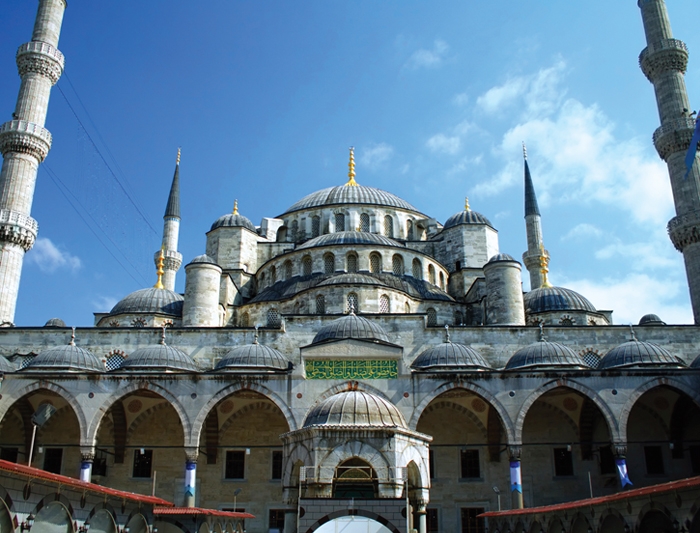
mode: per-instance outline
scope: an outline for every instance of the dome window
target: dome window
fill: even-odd
[[[308,276],[312,274],[312,261],[311,257],[307,255],[303,257],[302,262],[302,268],[303,274],[304,276]]]
[[[286,260],[284,264],[284,272],[285,280],[288,280],[292,278],[292,270],[293,270],[292,266],[292,262],[290,260]]]
[[[270,270],[270,284],[272,284],[276,283],[277,279],[276,267],[274,266],[272,266]]]
[[[324,315],[326,312],[325,296],[323,295],[318,295],[315,300],[316,308],[316,313],[320,315]]]
[[[348,294],[347,299],[348,311],[352,313],[359,313],[359,303],[358,294],[352,292]]]
[[[384,233],[386,237],[393,238],[394,236],[394,231],[393,220],[391,216],[387,215],[384,218]]]
[[[328,253],[324,255],[324,273],[328,275],[335,273],[335,257],[332,253]]]
[[[392,271],[395,276],[402,276],[404,273],[404,265],[403,258],[400,254],[395,254],[392,258]]]
[[[437,326],[437,314],[435,309],[433,308],[428,308],[426,313],[427,321],[427,326]]]
[[[311,228],[312,238],[314,237],[318,237],[320,234],[320,217],[318,216],[313,216],[312,219]]]
[[[370,218],[368,214],[363,212],[360,216],[360,231],[365,232],[369,232],[370,230]]]
[[[336,213],[335,216],[335,231],[338,232],[345,231],[345,215],[342,213]]]
[[[293,220],[291,224],[291,237],[293,242],[296,242],[299,238],[299,225],[297,220]]]
[[[358,259],[357,254],[351,252],[347,256],[347,272],[350,273],[356,273],[358,270]]]
[[[382,264],[381,257],[377,252],[370,254],[370,273],[381,273],[382,268]]]
[[[428,273],[429,281],[432,285],[436,285],[436,275],[434,266],[431,263],[428,268]]]
[[[279,311],[273,308],[268,310],[267,315],[267,327],[272,328],[280,328],[281,324],[280,316]]]
[[[419,280],[423,280],[422,267],[420,260],[416,258],[416,259],[413,260],[412,265],[412,271],[413,277]]]
[[[387,295],[382,295],[380,296],[379,305],[379,312],[382,313],[389,313],[390,311],[390,303],[389,299]]]
[[[247,312],[242,314],[240,317],[239,324],[239,326],[245,328],[249,327],[249,321],[250,323],[249,315]]]
[[[409,240],[413,240],[413,222],[409,219],[406,223],[406,239]]]

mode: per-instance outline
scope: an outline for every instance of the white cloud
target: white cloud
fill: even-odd
[[[579,239],[593,237],[600,237],[603,233],[600,229],[595,226],[591,224],[585,223],[581,223],[572,228],[572,229],[560,238],[563,241],[574,239]]]
[[[362,150],[359,160],[360,164],[371,169],[375,169],[388,161],[394,155],[394,148],[390,145],[386,143],[375,143]]]
[[[461,146],[461,141],[459,136],[448,136],[441,133],[433,136],[426,141],[426,145],[433,153],[441,153],[453,155],[459,151]]]
[[[458,94],[453,97],[453,103],[458,106],[464,106],[468,104],[470,100],[468,93],[464,92],[459,94]]]
[[[109,296],[100,295],[94,299],[93,304],[95,308],[100,312],[105,312],[110,310],[120,301],[116,298]]]
[[[72,255],[68,252],[59,248],[55,245],[47,238],[38,237],[33,247],[27,255],[27,262],[36,265],[43,273],[52,273],[58,269],[67,269],[73,271],[77,271],[81,266],[81,260],[77,257]]]
[[[440,66],[446,57],[449,50],[449,45],[444,41],[440,39],[435,39],[432,49],[420,49],[414,52],[404,66],[411,69],[428,68],[434,68]]]
[[[602,260],[608,260],[618,258],[632,259],[630,265],[634,270],[657,269],[668,269],[675,268],[677,264],[677,258],[666,255],[661,252],[668,248],[660,246],[657,242],[637,243],[624,243],[619,241],[607,245],[601,249],[595,252],[595,258]]]

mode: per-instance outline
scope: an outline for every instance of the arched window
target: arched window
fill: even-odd
[[[303,257],[302,262],[302,268],[303,274],[304,276],[308,276],[312,274],[312,258],[308,255]]]
[[[381,295],[379,301],[379,312],[382,313],[389,313],[390,311],[390,301],[388,296],[386,295]]]
[[[259,285],[261,289],[265,287],[265,283],[266,277],[264,272],[260,274],[259,283]]]
[[[419,259],[415,258],[412,263],[412,273],[413,277],[419,280],[423,279],[422,267],[421,263]]]
[[[249,327],[249,322],[250,320],[249,315],[246,311],[246,313],[242,313],[239,320],[239,326],[245,328]]]
[[[342,213],[336,213],[335,216],[335,230],[336,232],[340,232],[345,231],[345,215]]]
[[[395,254],[392,258],[392,271],[395,276],[400,276],[404,275],[404,265],[403,258],[400,254]]]
[[[320,217],[318,216],[314,216],[312,217],[311,226],[311,230],[312,238],[314,237],[318,237],[320,234]]]
[[[429,282],[434,285],[436,284],[436,275],[434,266],[431,263],[428,267],[428,272]]]
[[[437,314],[435,309],[433,308],[428,308],[426,313],[427,319],[427,326],[437,326]]]
[[[413,240],[413,221],[409,219],[406,223],[406,236],[407,240]]]
[[[299,225],[297,220],[293,220],[291,226],[291,234],[292,242],[297,242],[299,235],[298,236]]]
[[[359,458],[353,457],[340,464],[336,469],[333,481],[333,498],[352,499],[350,498],[368,499],[372,499],[376,498],[378,493],[377,476],[371,465]]]
[[[370,230],[370,219],[369,214],[363,212],[360,216],[360,231],[365,232],[369,232]]]
[[[279,328],[281,325],[280,315],[278,311],[274,308],[268,310],[267,315],[267,327],[272,328]]]
[[[382,264],[381,255],[375,252],[370,255],[370,273],[381,273],[382,269]]]
[[[114,370],[120,367],[125,360],[125,355],[118,353],[113,353],[107,357],[105,362],[105,366],[108,371]]]
[[[587,351],[582,357],[583,361],[587,364],[592,368],[598,368],[601,358],[598,354],[592,351]]]
[[[284,264],[284,272],[285,280],[288,280],[292,278],[292,269],[293,271],[292,263],[290,260],[286,260]]]
[[[326,313],[325,300],[325,296],[323,295],[317,295],[315,300],[316,306],[316,312],[317,314],[322,315]]]
[[[332,253],[328,253],[323,256],[324,262],[324,273],[328,275],[329,274],[333,274],[335,271],[335,257]]]
[[[358,257],[356,253],[350,252],[347,256],[347,272],[352,273],[356,273],[358,270]]]
[[[445,290],[445,280],[444,276],[442,272],[440,272],[439,275],[439,285],[442,290]]]
[[[349,293],[347,297],[348,311],[351,311],[355,313],[359,313],[359,301],[358,296],[356,293],[352,292],[350,293]]]
[[[463,325],[464,321],[462,312],[460,311],[455,311],[454,316],[454,325],[459,326]]]
[[[274,266],[273,265],[270,269],[270,284],[272,284],[276,283],[276,267]]]
[[[387,215],[384,218],[384,232],[385,236],[392,238],[394,237],[394,233],[393,220],[391,216]]]
[[[411,312],[410,303],[407,301],[406,300],[405,307],[405,313],[409,314]]]

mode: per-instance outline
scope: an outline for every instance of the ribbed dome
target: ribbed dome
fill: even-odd
[[[256,229],[252,222],[246,217],[240,214],[228,213],[218,218],[211,226],[210,231],[222,227],[243,227],[255,233]]]
[[[517,369],[533,369],[541,367],[576,367],[585,368],[589,366],[574,351],[567,347],[558,343],[541,339],[541,340],[519,350],[510,358],[505,367],[506,370]]]
[[[638,366],[664,366],[668,365],[677,367],[681,366],[685,366],[681,361],[665,349],[655,344],[641,341],[633,339],[609,351],[601,360],[598,369],[605,369]]]
[[[256,343],[236,347],[229,351],[216,365],[216,370],[263,370],[286,371],[289,367],[289,361],[285,356],[275,349],[260,344]]]
[[[38,371],[59,371],[82,372],[105,372],[105,366],[93,353],[86,349],[76,346],[72,343],[67,345],[51,347],[41,352],[28,363],[22,370]]]
[[[376,341],[389,342],[387,334],[382,327],[363,317],[352,314],[341,317],[322,327],[315,336],[312,344],[314,344],[331,339],[337,340],[342,339],[356,339]]]
[[[436,346],[429,348],[421,353],[412,363],[411,367],[417,370],[469,369],[482,370],[486,370],[491,368],[490,366],[479,352],[465,345],[453,343],[448,341]]]
[[[381,280],[370,275],[355,273],[346,273],[344,274],[335,275],[322,281],[317,285],[318,287],[325,286],[349,284],[350,285],[369,285],[386,286]]]
[[[0,356],[0,372],[4,373],[7,372],[14,372],[17,370],[13,364],[7,359],[3,356]]]
[[[161,344],[152,345],[137,349],[124,360],[118,371],[135,371],[186,372],[196,372],[198,369],[194,361],[189,355],[178,349],[161,343]]]
[[[67,327],[65,323],[62,319],[58,318],[50,318],[44,325],[44,327],[50,327],[63,328]]]
[[[156,313],[179,317],[182,316],[183,296],[167,289],[148,288],[135,291],[128,295],[115,305],[110,312],[111,315],[134,313]]]
[[[586,298],[572,290],[559,287],[540,287],[529,292],[524,295],[524,302],[526,313],[537,313],[551,311],[579,311],[596,312],[595,308]]]
[[[492,224],[486,217],[479,213],[468,209],[457,213],[448,218],[443,227],[444,230],[460,225],[487,225],[493,228]]]
[[[639,324],[640,326],[649,325],[667,325],[660,318],[657,314],[646,314],[640,319]]]
[[[346,391],[334,395],[312,408],[305,419],[303,427],[320,426],[397,427],[406,428],[406,422],[397,407],[383,399],[368,393],[359,391]]]
[[[517,262],[513,257],[508,254],[502,253],[500,253],[493,256],[489,259],[488,263],[492,263],[504,261],[511,261],[511,262],[515,261]]]
[[[345,204],[373,205],[398,208],[407,210],[417,212],[416,208],[407,202],[389,192],[371,187],[359,185],[357,186],[350,186],[342,185],[321,190],[308,195],[297,202],[287,209],[283,215],[302,210],[318,207]]]
[[[189,264],[216,264],[216,262],[212,258],[205,254],[204,254],[197,256],[191,260]]]
[[[401,246],[398,242],[382,235],[367,232],[353,231],[342,231],[319,236],[309,240],[297,247],[297,250],[326,246],[337,245],[359,245],[390,246],[394,247]]]

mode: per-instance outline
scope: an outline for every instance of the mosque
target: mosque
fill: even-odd
[[[335,522],[362,517],[378,525],[371,531],[484,533],[483,512],[553,504],[619,492],[631,483],[639,487],[700,475],[700,331],[696,325],[667,325],[656,314],[642,316],[635,327],[613,325],[613,311],[598,309],[580,293],[549,284],[540,210],[524,152],[524,213],[527,235],[522,258],[532,289],[523,295],[521,262],[499,249],[498,232],[488,218],[468,205],[442,223],[394,194],[358,183],[351,148],[347,173],[334,186],[306,195],[283,212],[253,224],[238,207],[212,221],[203,253],[184,264],[185,294],[173,291],[184,260],[177,249],[180,220],[180,155],[165,208],[162,248],[155,253],[156,285],[127,295],[108,312],[95,314],[95,327],[70,330],[58,317],[37,328],[12,326],[23,257],[36,239],[37,225],[30,215],[36,169],[50,149],[51,135],[44,127],[49,92],[62,73],[63,57],[57,48],[65,0],[41,0],[31,42],[21,46],[16,57],[22,82],[14,118],[0,127],[0,150],[4,157],[0,182],[0,320],[6,327],[0,329],[0,459],[26,464],[117,489],[149,494],[188,506],[252,513],[244,528],[250,532],[313,532]],[[668,165],[677,215],[668,225],[671,239],[684,258],[696,324],[700,321],[700,161],[687,170],[684,161],[695,128],[683,80],[688,54],[684,43],[672,37],[664,0],[639,0],[648,43],[639,60],[657,95],[661,126],[654,134],[655,147]],[[620,512],[613,527],[601,527],[606,512],[587,518],[588,531],[631,531],[637,518]],[[0,485],[0,520],[13,509]],[[190,531],[165,522],[157,523],[160,533]],[[52,414],[42,425],[33,424],[33,416],[48,409]],[[563,521],[561,531],[575,530]]]

